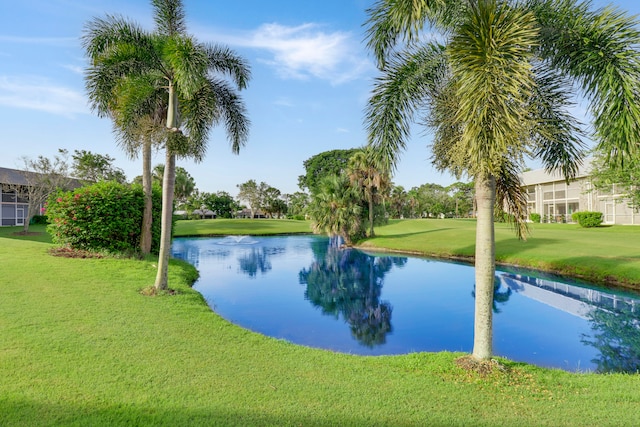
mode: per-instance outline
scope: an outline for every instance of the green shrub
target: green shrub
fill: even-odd
[[[44,225],[48,224],[47,217],[44,215],[34,215],[30,221],[30,224],[33,225]]]
[[[306,215],[298,214],[297,215],[293,215],[292,218],[292,219],[301,221],[306,219],[305,216]]]
[[[79,188],[71,192],[60,192],[49,199],[46,212],[49,223],[47,230],[52,236],[53,242],[76,249],[95,251],[120,252],[130,253],[139,251],[144,203],[144,195],[141,185],[129,185],[112,182],[102,182],[88,186]],[[153,193],[152,252],[157,253],[160,245],[161,215],[161,189],[154,186]]]
[[[597,227],[601,225],[603,221],[603,216],[601,212],[585,211],[581,212],[576,212],[572,214],[572,218],[574,222],[576,222],[581,226],[587,228],[593,227]]]
[[[535,223],[540,223],[541,221],[541,215],[537,213],[531,213],[530,216],[530,220]]]

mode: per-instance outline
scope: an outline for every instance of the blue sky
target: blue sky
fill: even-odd
[[[376,72],[373,62],[364,45],[365,10],[374,0],[243,0],[184,0],[189,31],[201,41],[226,44],[248,60],[252,68],[252,79],[247,90],[242,92],[252,124],[248,143],[238,155],[232,155],[225,135],[219,128],[212,133],[206,157],[199,165],[184,159],[177,163],[189,171],[201,191],[213,192],[221,190],[237,195],[237,185],[251,179],[264,181],[286,193],[298,192],[297,177],[304,173],[303,161],[320,152],[361,146],[367,141],[363,126],[363,113]],[[109,120],[99,118],[88,109],[82,72],[86,63],[79,39],[86,21],[109,14],[120,14],[152,30],[152,9],[148,0],[2,0],[3,25],[0,29],[0,116],[2,151],[0,166],[13,168],[22,166],[21,157],[52,156],[61,148],[112,155],[130,179],[140,174],[140,160],[129,160],[115,144]],[[430,162],[430,136],[417,128],[394,176],[394,182],[408,189],[428,182],[447,185],[455,181],[453,177],[435,172]],[[640,14],[640,1],[620,0],[613,4],[634,14]],[[164,162],[159,152],[154,159],[154,164]],[[604,1],[594,1],[598,7],[609,3]]]

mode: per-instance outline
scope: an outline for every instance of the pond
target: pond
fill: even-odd
[[[172,254],[193,264],[200,272],[200,278],[194,286],[205,298],[214,311],[233,323],[263,334],[307,346],[360,355],[387,355],[426,351],[473,351],[474,269],[471,265],[423,258],[367,253],[353,249],[340,249],[327,238],[318,236],[276,236],[272,237],[230,236],[223,238],[178,238],[173,241]],[[494,299],[494,354],[513,360],[572,371],[635,372],[640,368],[640,295],[613,291],[559,279],[550,275],[515,269],[502,269],[496,272]]]

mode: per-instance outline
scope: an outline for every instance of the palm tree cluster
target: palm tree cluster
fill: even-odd
[[[496,203],[514,215],[518,236],[525,237],[526,196],[522,192],[518,176],[526,156],[540,159],[548,171],[562,173],[568,180],[574,176],[584,156],[583,127],[570,111],[572,97],[578,94],[587,100],[593,120],[594,138],[612,162],[621,163],[637,155],[640,141],[640,109],[638,85],[640,80],[640,34],[637,20],[610,6],[594,11],[589,1],[560,0],[378,0],[368,12],[367,33],[368,45],[376,57],[380,71],[366,113],[369,143],[384,166],[393,169],[408,140],[412,123],[424,124],[433,134],[433,164],[458,176],[465,174],[474,182],[477,210],[476,253],[476,309],[473,357],[484,360],[492,355],[492,305],[495,264],[493,219]]]
[[[347,246],[351,246],[354,240],[366,237],[366,230],[368,226],[370,237],[374,236],[374,225],[382,223],[386,220],[383,203],[388,197],[391,187],[390,175],[379,164],[372,150],[365,148],[354,151],[346,161],[344,168],[337,173],[331,172],[319,179],[316,187],[312,188],[311,201],[308,207],[307,212],[312,219],[314,231],[332,236],[341,236]]]
[[[200,162],[206,153],[209,132],[213,125],[222,123],[229,137],[233,152],[237,153],[247,140],[249,123],[243,102],[237,91],[245,88],[251,74],[246,61],[226,47],[202,43],[187,33],[183,6],[181,0],[152,0],[155,28],[150,32],[122,17],[112,16],[94,19],[87,24],[83,36],[83,45],[90,62],[86,75],[86,84],[92,108],[101,116],[111,118],[120,143],[132,155],[143,148],[143,185],[150,195],[151,183],[150,151],[153,142],[165,150],[165,166],[163,180],[162,235],[155,288],[167,289],[167,270],[171,237],[171,225],[175,180],[176,157],[190,157]]]

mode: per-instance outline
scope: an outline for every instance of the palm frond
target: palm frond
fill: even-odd
[[[184,34],[186,31],[185,15],[183,5],[181,0],[152,0],[152,4],[154,9],[154,22],[159,33],[169,37],[177,34]]]
[[[570,0],[539,0],[534,2],[537,18],[543,30],[539,55],[553,66],[568,74],[579,83],[589,100],[599,147],[607,152],[611,162],[622,164],[627,156],[637,156],[640,151],[640,95],[638,89],[640,70],[640,24],[637,18],[615,8],[607,7],[593,11],[589,9],[590,2],[580,3]]]
[[[500,170],[504,156],[512,145],[521,143],[529,129],[527,111],[524,107],[534,85],[530,61],[531,57],[531,47],[537,43],[538,31],[532,14],[493,0],[479,2],[472,10],[470,19],[461,25],[454,34],[447,50],[451,61],[453,75],[456,82],[459,105],[456,115],[456,121],[464,125],[461,142],[470,155],[470,163],[475,170],[473,174],[482,173],[490,176]]]
[[[404,150],[416,112],[424,106],[430,94],[435,92],[434,85],[437,85],[446,73],[446,60],[443,47],[436,44],[429,44],[419,49],[407,51],[394,55],[383,71],[381,76],[376,79],[376,83],[366,111],[365,120],[368,133],[368,143],[373,149],[381,165],[388,171],[395,169],[400,152]]]
[[[531,142],[534,157],[542,159],[546,172],[560,172],[568,180],[574,178],[585,154],[585,146],[580,138],[584,133],[581,128],[581,124],[567,111],[572,104],[569,97],[571,92],[569,80],[543,64],[537,64],[535,75],[535,84],[530,101],[532,118],[534,125],[532,129]]]
[[[521,183],[519,175],[520,169],[518,162],[508,157],[503,163],[501,169],[494,175],[496,183],[496,201],[499,211],[506,207],[507,221],[511,223],[518,238],[525,240],[529,231],[528,224],[526,221],[528,213],[527,208],[527,196]]]
[[[238,55],[228,48],[220,45],[204,45],[208,59],[208,65],[210,70],[218,74],[222,74],[231,78],[235,83],[239,89],[245,89],[251,76],[250,66],[245,59]]]
[[[384,68],[392,50],[400,40],[410,44],[418,39],[429,17],[434,16],[437,10],[444,7],[447,2],[443,0],[378,0],[371,8],[367,9],[368,19],[364,25],[368,27],[366,32],[367,46],[374,52],[379,68]]]

